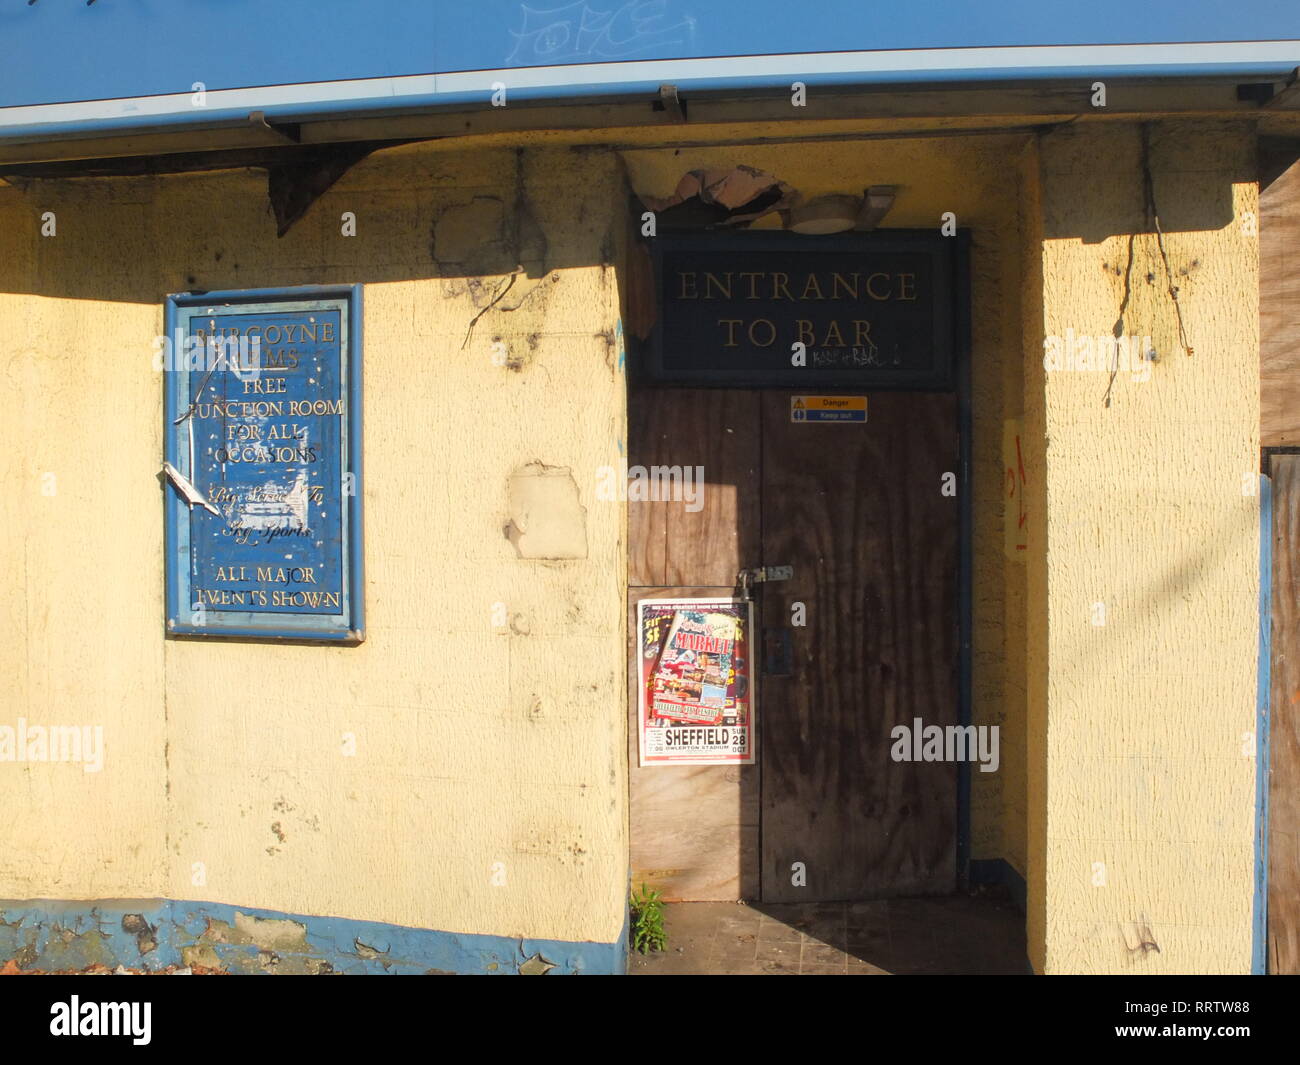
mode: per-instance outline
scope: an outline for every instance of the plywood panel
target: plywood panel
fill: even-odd
[[[755,391],[648,389],[634,391],[629,398],[629,467],[703,467],[704,489],[696,510],[682,500],[629,501],[629,753],[632,882],[656,885],[669,899],[725,901],[754,898],[758,890],[758,767],[712,766],[637,767],[636,601],[643,599],[733,595],[736,574],[742,567],[758,565],[758,400]]]
[[[792,581],[763,586],[763,627],[789,627],[794,602],[806,605],[806,626],[792,628],[793,668],[789,676],[764,676],[760,744],[763,774],[762,825],[763,898],[768,901],[849,899],[896,894],[949,892],[955,887],[956,766],[949,763],[901,763],[890,760],[891,730],[896,724],[956,724],[958,713],[957,565],[958,503],[940,492],[942,474],[959,469],[954,396],[943,394],[877,394],[870,397],[868,424],[793,424],[790,419],[790,392],[768,392],[763,395],[763,564],[794,566]],[[791,883],[794,862],[805,863],[806,887]]]
[[[1300,446],[1300,161],[1260,191],[1260,390],[1261,446]]]
[[[637,467],[702,468],[705,483],[702,497],[696,503],[674,498],[638,502],[629,496],[629,586],[733,585],[739,569],[757,564],[758,537],[757,530],[757,394],[748,390],[646,389],[633,392],[629,406],[629,473],[636,472]]]
[[[734,901],[758,897],[759,766],[638,766],[636,604],[639,599],[730,596],[734,590],[729,587],[650,588],[634,589],[629,593],[629,746],[631,853],[632,881],[638,888],[643,881],[659,888],[669,900]]]
[[[1300,455],[1276,455],[1272,457],[1273,505],[1272,666],[1271,686],[1268,913],[1269,970],[1273,973],[1300,974],[1300,608]]]

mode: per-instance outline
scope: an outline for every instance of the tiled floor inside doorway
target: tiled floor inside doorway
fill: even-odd
[[[1011,902],[998,898],[955,896],[941,898],[880,900],[871,902],[787,904],[677,903],[666,907],[667,950],[661,953],[630,956],[629,973],[643,975],[734,974],[756,975],[1027,974],[1023,914]]]

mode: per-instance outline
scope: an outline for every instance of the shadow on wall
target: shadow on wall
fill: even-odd
[[[1044,239],[1078,239],[1087,244],[1099,243],[1117,235],[1156,233],[1157,227],[1164,233],[1220,230],[1234,222],[1233,184],[1255,182],[1257,175],[1253,159],[1241,151],[1244,134],[1253,138],[1253,129],[1236,122],[1179,122],[1106,125],[1073,125],[1046,133],[1042,139],[1042,184],[1048,189],[1055,178],[1069,176],[1071,192],[1065,214],[1047,209],[1042,220]],[[1207,171],[1223,170],[1225,179],[1211,184],[1205,180]],[[1092,180],[1078,181],[1078,175],[1088,175]]]
[[[470,295],[478,308],[513,311],[535,296],[536,286],[556,281],[555,270],[613,264],[625,190],[611,152],[583,147],[528,150],[433,151],[419,145],[380,150],[362,161],[316,202],[284,237],[277,237],[264,171],[252,168],[132,177],[9,178],[11,188],[0,188],[5,253],[0,259],[0,291],[66,298],[161,305],[165,294],[316,284],[375,283],[444,279],[446,296]]]

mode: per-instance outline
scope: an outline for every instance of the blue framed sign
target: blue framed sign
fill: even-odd
[[[166,334],[156,346],[155,366],[161,358],[165,381],[167,629],[170,634],[359,642],[364,636],[362,591],[360,287],[175,294],[166,300]]]

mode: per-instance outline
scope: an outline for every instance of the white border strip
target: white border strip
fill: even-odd
[[[279,85],[208,91],[203,109],[192,104],[190,91],[154,96],[0,108],[0,128],[9,133],[27,126],[173,117],[198,111],[257,110],[349,102],[357,109],[381,108],[407,97],[481,93],[488,98],[496,81],[514,91],[624,85],[758,78],[863,77],[878,75],[932,77],[939,75],[983,75],[999,71],[1053,71],[1068,68],[1107,70],[1130,68],[1147,72],[1164,67],[1222,67],[1228,70],[1264,65],[1286,70],[1300,66],[1300,40],[1253,42],[1076,46],[1031,46],[792,54],[767,56],[642,61],[518,68]]]

